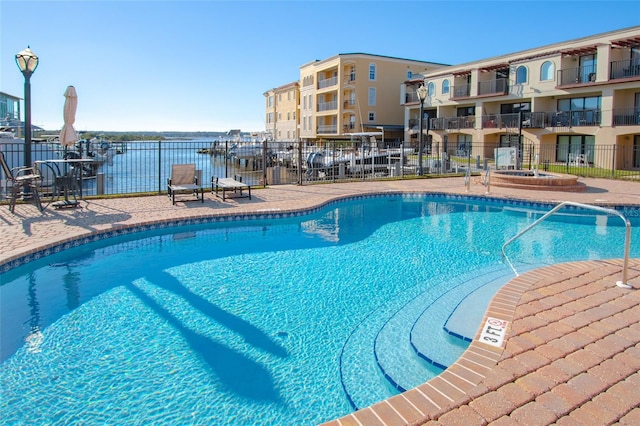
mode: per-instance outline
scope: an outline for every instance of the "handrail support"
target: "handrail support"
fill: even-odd
[[[618,211],[613,209],[597,206],[569,201],[565,201],[557,205],[551,210],[539,218],[527,227],[503,244],[502,249],[502,255],[516,275],[519,275],[507,256],[505,250],[508,245],[556,212],[566,206],[573,206],[619,216],[625,224],[626,228],[624,253],[622,275],[622,280],[615,282],[618,287],[630,289],[633,288],[628,282],[628,268],[630,252],[631,225],[628,219]]]

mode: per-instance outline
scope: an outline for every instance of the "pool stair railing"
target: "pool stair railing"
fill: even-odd
[[[506,248],[512,243],[537,225],[563,208],[569,206],[596,211],[610,215],[616,215],[622,219],[626,227],[624,247],[622,274],[622,280],[615,282],[618,287],[629,289],[634,288],[628,282],[628,267],[630,251],[631,226],[630,222],[623,214],[616,210],[593,205],[568,201],[564,201],[556,206],[504,243],[502,247],[502,254],[503,258],[517,276],[520,275],[509,259],[506,253]]]

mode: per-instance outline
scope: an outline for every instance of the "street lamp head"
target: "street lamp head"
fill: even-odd
[[[419,88],[416,91],[420,101],[423,102],[426,98],[428,92],[426,86],[425,88],[424,84],[421,84]]]
[[[34,72],[38,65],[38,57],[27,47],[26,49],[16,54],[15,59],[18,67],[25,77],[28,77]]]

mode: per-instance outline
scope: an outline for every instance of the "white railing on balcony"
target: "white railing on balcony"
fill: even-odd
[[[318,81],[318,89],[322,89],[328,87],[337,85],[337,77],[334,77],[330,78]]]
[[[337,134],[337,125],[318,125],[317,129],[317,133],[320,134]]]
[[[337,101],[331,101],[329,102],[322,102],[318,103],[318,110],[319,112],[337,110]]]

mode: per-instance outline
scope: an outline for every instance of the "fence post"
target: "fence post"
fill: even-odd
[[[161,194],[162,192],[162,176],[161,174],[162,170],[161,164],[162,164],[161,160],[162,154],[161,144],[161,140],[158,140],[158,193]]]
[[[613,151],[612,160],[611,177],[613,178],[615,177],[616,159],[616,145],[613,145],[613,148],[612,153]]]
[[[302,139],[299,139],[298,142],[298,148],[297,146],[298,152],[298,165],[297,169],[298,173],[298,184],[301,185],[303,184],[302,162],[302,147],[303,143]]]
[[[262,163],[263,185],[266,189],[267,183],[267,172],[266,174],[267,168],[266,170],[267,164],[267,153],[268,145],[267,138],[263,138],[263,148]]]
[[[228,176],[228,159],[229,161],[228,154],[228,140],[225,140],[225,167],[224,165],[225,171],[225,178],[229,177]]]

